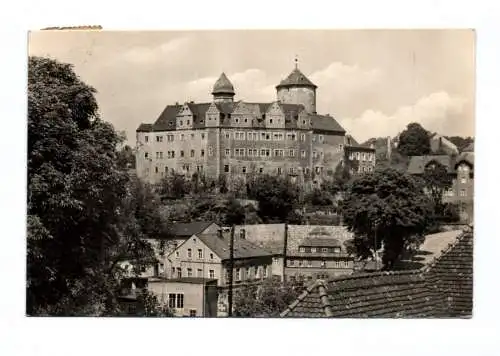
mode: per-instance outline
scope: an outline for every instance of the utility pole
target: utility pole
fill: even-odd
[[[229,276],[228,303],[228,317],[232,317],[233,299],[233,279],[234,257],[234,240],[235,226],[233,225],[231,229],[230,239],[229,244]]]

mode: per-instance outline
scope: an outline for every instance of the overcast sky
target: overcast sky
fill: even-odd
[[[131,143],[135,143],[135,130],[140,123],[153,123],[167,104],[189,101],[204,102],[211,101],[211,88],[223,70],[235,86],[237,100],[270,102],[276,100],[275,87],[293,69],[295,55],[299,57],[299,69],[317,85],[317,113],[334,115],[345,129],[361,142],[369,138],[397,134],[410,122],[420,122],[426,129],[448,135],[474,136],[474,32],[463,30],[410,31],[406,30],[380,31],[303,31],[116,32],[52,31],[30,33],[29,54],[47,56],[73,64],[76,72],[84,81],[97,89],[97,97],[103,119],[112,123],[117,130],[125,130]]]

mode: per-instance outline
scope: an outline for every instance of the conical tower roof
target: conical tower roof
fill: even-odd
[[[214,85],[213,89],[212,94],[232,94],[234,95],[235,93],[233,85],[229,80],[225,74],[226,73],[222,73],[219,78]]]
[[[279,85],[277,85],[277,89],[281,87],[290,87],[297,86],[317,88],[317,86],[313,83],[296,67],[285,79],[281,81]]]

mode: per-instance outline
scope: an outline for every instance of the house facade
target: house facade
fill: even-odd
[[[181,104],[168,105],[161,114],[154,124],[141,124],[136,131],[137,146],[136,155],[136,168],[138,177],[152,183],[158,182],[168,174],[175,172],[190,176],[195,173],[216,178],[244,178],[250,174],[269,173],[289,176],[293,181],[317,184],[333,174],[338,164],[343,160],[346,143],[346,132],[339,124],[335,118],[329,115],[321,115],[316,112],[316,86],[297,67],[276,86],[276,100],[264,103],[235,101],[235,88],[224,73],[220,77],[214,85],[212,92],[213,98],[211,102],[201,103],[188,102]]]

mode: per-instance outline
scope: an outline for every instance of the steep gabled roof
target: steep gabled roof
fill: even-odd
[[[279,85],[276,86],[277,89],[284,87],[302,86],[316,88],[318,87],[310,81],[298,68],[295,68],[285,79],[281,81]]]
[[[465,230],[455,241],[443,250],[442,254],[421,269],[406,271],[398,271],[356,274],[333,279],[329,281],[319,280],[310,285],[286,310],[281,313],[281,317],[314,317],[361,318],[374,317],[378,318],[399,317],[470,317],[472,313],[472,305],[473,233]]]
[[[461,151],[463,152],[474,152],[474,142],[472,142]]]
[[[172,225],[171,230],[171,234],[177,237],[190,237],[193,235],[198,234],[202,232],[207,229],[211,225],[215,223],[210,221],[208,222],[199,222],[181,223],[177,223]]]
[[[226,260],[230,258],[229,247],[229,236],[225,235],[222,238],[215,234],[201,234],[197,235],[200,240],[222,260]],[[256,257],[269,256],[273,255],[271,252],[254,244],[249,241],[235,237],[234,242],[234,258],[239,259]]]
[[[324,131],[332,131],[341,133],[345,133],[346,132],[344,128],[331,116],[325,115],[311,115],[311,119],[312,125],[313,130]]]
[[[431,162],[434,161],[446,167],[450,173],[454,170],[453,167],[453,157],[446,155],[436,155],[434,156],[411,156],[407,171],[410,174],[422,174],[425,170],[426,166]]]
[[[167,105],[163,111],[153,125],[153,131],[164,131],[175,130],[176,126],[176,117],[179,111],[182,107],[182,105],[175,104],[177,105]]]
[[[148,132],[152,131],[152,124],[149,124],[141,123],[137,129],[136,132]]]

